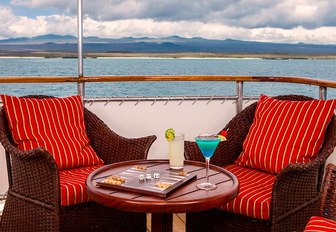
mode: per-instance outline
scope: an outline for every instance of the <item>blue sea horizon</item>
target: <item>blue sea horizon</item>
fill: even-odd
[[[84,75],[88,76],[111,75],[228,75],[261,76],[293,76],[335,81],[336,65],[336,60],[305,59],[271,60],[255,58],[242,59],[232,58],[146,58],[138,57],[126,58],[84,59]],[[86,96],[190,96],[197,96],[201,95],[212,96],[236,95],[236,82],[196,82],[138,82],[86,83]],[[78,76],[77,59],[43,58],[0,58],[0,77],[11,76]],[[244,82],[244,96],[258,96],[263,93],[271,95],[288,94],[301,94],[318,98],[318,86],[284,83],[262,83]],[[0,86],[0,93],[16,95],[39,94],[44,94],[58,96],[65,96],[78,93],[76,83],[54,83],[52,84],[4,84]],[[336,89],[328,88],[328,98],[336,98]]]

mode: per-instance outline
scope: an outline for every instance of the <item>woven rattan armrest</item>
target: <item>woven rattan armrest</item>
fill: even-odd
[[[105,163],[112,163],[121,161],[142,159],[146,159],[149,150],[151,145],[156,139],[155,135],[145,137],[137,138],[126,138],[117,134],[113,131],[100,119],[93,113],[86,109],[84,109],[84,114],[87,132],[91,144],[94,149],[99,156],[103,159]]]
[[[326,168],[326,173],[323,186],[322,193],[320,211],[320,216],[336,221],[336,165],[332,163],[329,163]]]
[[[320,166],[318,165],[290,164],[277,175],[273,188],[271,213],[272,217],[272,223],[277,223],[295,213],[298,212],[309,205],[316,204],[320,197],[318,189],[319,188],[317,180],[319,176]]]
[[[25,152],[20,151],[11,153],[10,158],[13,164],[11,168],[12,175],[12,182],[11,186],[10,191],[14,192],[31,199],[42,203],[54,206],[60,204],[58,203],[60,189],[59,188],[59,176],[56,164],[52,156],[44,149],[40,147],[36,149]]]

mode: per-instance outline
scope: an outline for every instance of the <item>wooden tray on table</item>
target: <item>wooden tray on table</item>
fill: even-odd
[[[114,175],[106,176],[103,180],[96,182],[96,185],[100,187],[104,187],[129,191],[140,193],[148,194],[160,197],[167,197],[167,193],[168,194],[180,186],[189,181],[197,177],[196,173],[192,174],[189,174],[183,171],[175,170],[164,170],[152,168],[145,165],[138,165],[124,170]],[[144,175],[145,179],[140,181],[139,177],[140,175]],[[158,174],[156,173],[160,174],[160,178],[154,178],[154,174]],[[150,173],[150,179],[145,177]]]

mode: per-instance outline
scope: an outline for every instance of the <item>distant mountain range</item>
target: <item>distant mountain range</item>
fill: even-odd
[[[142,37],[140,38],[127,37],[118,39],[114,39],[94,37],[87,37],[83,38],[84,46],[84,52],[97,53],[174,53],[184,52],[199,53],[228,53],[257,54],[311,54],[332,55],[336,55],[336,45],[324,45],[299,43],[295,44],[281,43],[273,43],[246,41],[228,39],[222,40],[214,40],[197,37],[191,38],[184,38],[177,36],[169,36],[171,37],[157,38]],[[29,38],[30,37],[13,38],[0,40],[0,52],[10,53],[11,52],[77,52],[77,38],[73,36],[67,35],[63,36],[59,35],[48,34]]]

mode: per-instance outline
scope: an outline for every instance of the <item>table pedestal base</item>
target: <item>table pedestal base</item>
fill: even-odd
[[[154,232],[172,232],[173,230],[173,214],[166,213],[168,214],[160,213],[152,213],[151,216],[151,231]]]

